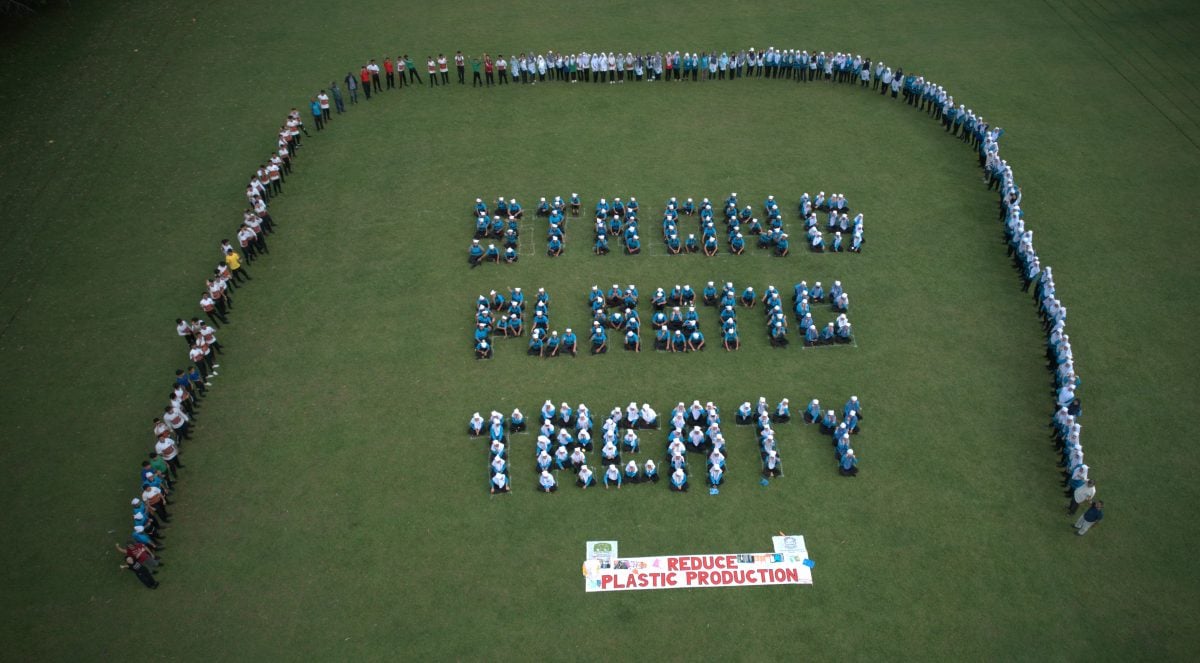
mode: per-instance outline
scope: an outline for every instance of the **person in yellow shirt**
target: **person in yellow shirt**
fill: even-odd
[[[225,263],[229,268],[233,277],[238,284],[252,279],[243,265],[241,258],[237,252],[230,248],[226,250],[225,259]]]

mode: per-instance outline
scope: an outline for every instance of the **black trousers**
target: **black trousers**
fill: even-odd
[[[456,69],[457,69],[458,81],[461,84],[465,84],[465,68],[462,66],[457,66]]]
[[[151,589],[156,589],[159,583],[154,578],[152,572],[143,565],[135,562],[131,569],[142,584]]]
[[[476,71],[473,74],[473,78],[472,87],[483,86],[483,83],[480,72]]]
[[[386,87],[390,89],[395,87],[395,76],[393,72],[387,72],[386,75]]]
[[[379,74],[373,73],[371,76],[371,81],[373,89],[377,92],[382,91],[382,87]]]

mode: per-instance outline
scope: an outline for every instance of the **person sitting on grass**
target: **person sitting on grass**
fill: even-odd
[[[853,449],[848,449],[840,462],[839,471],[842,476],[855,477],[858,473],[858,462]]]
[[[544,357],[544,333],[540,328],[535,328],[531,333],[531,335],[528,346],[528,354],[532,356]]]
[[[591,343],[592,347],[591,354],[595,355],[607,352],[607,338],[605,328],[598,322],[594,322],[591,334]]]
[[[563,251],[563,242],[557,235],[550,235],[547,245],[547,255],[551,257],[557,257],[561,255]]]
[[[818,331],[815,325],[809,325],[805,330],[804,346],[808,347],[812,347],[817,345],[820,339]]]
[[[741,301],[742,305],[749,308],[753,308],[757,302],[757,297],[752,286],[748,286],[743,292],[741,296]]]
[[[630,236],[626,243],[626,253],[629,255],[634,255],[640,253],[640,240],[638,235],[636,234]]]
[[[484,251],[480,244],[478,239],[474,239],[470,245],[468,258],[469,264],[473,267],[478,266],[483,261]]]
[[[560,342],[560,348],[562,352],[571,354],[573,356],[577,356],[577,337],[569,326],[565,331]]]
[[[686,492],[688,488],[688,479],[686,471],[681,467],[676,469],[671,475],[670,480],[670,490],[677,492]]]
[[[831,435],[837,427],[838,423],[835,412],[835,411],[831,409],[826,411],[820,422],[821,429],[821,433],[825,435]]]
[[[732,323],[724,328],[723,335],[723,346],[726,351],[732,351],[740,348],[740,340],[737,328],[736,323]]]
[[[606,490],[614,483],[619,490],[622,486],[623,480],[622,473],[618,464],[609,464],[606,469],[603,478],[603,480]]]
[[[523,210],[521,205],[514,199],[510,199],[507,209],[507,214],[510,219],[523,219]]]
[[[643,466],[643,473],[642,480],[656,483],[659,478],[657,467],[653,460],[648,459]]]
[[[475,412],[470,419],[468,425],[468,433],[472,436],[480,436],[483,432],[485,421],[479,412]]]
[[[689,351],[700,351],[704,349],[705,345],[705,339],[703,334],[699,329],[695,329],[690,335],[687,340],[687,347]]]
[[[582,489],[585,489],[590,486],[594,485],[595,481],[593,472],[586,464],[582,464],[578,471],[576,485]]]
[[[724,480],[724,469],[719,465],[712,465],[708,471],[708,482],[711,487],[716,487],[722,484]]]
[[[770,448],[765,453],[763,461],[763,471],[762,473],[764,478],[769,478],[782,475],[782,462],[776,449]]]
[[[510,428],[510,432],[514,433],[518,432],[522,432],[526,430],[526,422],[523,413],[518,409],[514,409],[509,420]]]
[[[557,491],[557,481],[553,475],[548,471],[542,471],[539,478],[539,491],[545,493],[552,493]]]
[[[804,418],[805,423],[810,424],[814,424],[820,419],[822,414],[819,399],[813,399],[805,409]]]
[[[498,472],[499,473],[492,474],[490,484],[490,493],[492,494],[509,492],[510,488],[509,479],[506,474]]]
[[[623,482],[628,483],[639,483],[641,479],[638,466],[635,460],[630,460],[626,465],[623,474]]]
[[[491,344],[485,339],[481,339],[476,342],[475,349],[475,355],[476,359],[491,359],[493,355]]]
[[[485,253],[484,260],[489,262],[498,263],[500,262],[500,253],[498,248],[493,243],[489,243]]]
[[[847,320],[836,330],[836,342],[841,343],[849,343],[853,341],[852,326]]]

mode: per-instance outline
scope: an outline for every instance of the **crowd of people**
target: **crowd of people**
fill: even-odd
[[[805,244],[811,252],[861,252],[864,244],[864,221],[861,212],[852,217],[845,195],[835,193],[827,196],[822,190],[815,198],[804,192],[798,202],[798,211],[805,228]],[[491,209],[481,198],[476,198],[472,212],[475,228],[474,237],[468,249],[468,264],[474,267],[484,263],[515,263],[519,258],[520,220],[524,219],[524,209],[516,199],[499,196]],[[681,204],[676,196],[665,202],[662,223],[662,240],[667,254],[701,253],[711,257],[721,252],[713,205],[707,197],[698,204],[690,197]],[[784,226],[783,213],[772,194],[762,203],[766,226],[756,218],[750,205],[739,206],[738,194],[734,191],[724,202],[725,250],[734,255],[742,255],[747,247],[747,237],[758,237],[756,245],[778,257],[786,257],[791,252],[791,241]],[[610,238],[615,238],[627,255],[641,254],[643,246],[639,220],[640,205],[635,197],[608,199],[602,196],[595,205],[592,250],[597,256],[611,253]],[[566,199],[561,196],[540,197],[534,216],[547,218],[546,252],[549,257],[561,256],[565,249],[568,205],[572,217],[579,217],[582,202],[577,192]],[[696,217],[696,232],[681,233],[682,217]],[[827,215],[823,231],[818,213]]]
[[[538,477],[535,491],[546,493],[557,492],[562,474],[570,472],[573,484],[582,490],[599,487],[620,489],[627,484],[656,483],[660,481],[660,469],[652,454],[643,457],[641,431],[660,429],[660,415],[647,403],[630,402],[625,408],[613,407],[596,428],[597,416],[583,403],[574,408],[566,401],[557,406],[549,399],[540,407],[531,467]],[[669,490],[687,493],[699,471],[688,458],[703,458],[703,483],[715,494],[727,478],[729,457],[719,408],[711,401],[702,405],[697,399],[690,406],[680,401],[666,416],[666,449],[661,461]],[[526,417],[518,407],[507,416],[494,410],[486,417],[476,411],[466,423],[469,436],[488,439],[488,493],[501,494],[512,491],[510,435],[527,431]],[[764,485],[774,478],[783,476],[783,464],[774,427],[791,421],[790,403],[786,397],[772,408],[763,396],[753,405],[748,400],[737,407],[736,424],[754,425],[761,463],[760,472]],[[819,425],[822,433],[832,437],[839,474],[848,477],[858,476],[858,461],[849,439],[861,431],[862,406],[857,396],[851,396],[842,409],[841,420],[833,409],[823,411],[818,399],[811,400],[802,417],[808,425]]]
[[[738,309],[761,305],[765,316],[767,337],[772,346],[780,347],[788,344],[789,319],[784,311],[781,292],[771,284],[760,298],[752,286],[744,289],[739,295],[732,282],[725,282],[719,291],[714,281],[709,281],[699,293],[689,284],[657,288],[651,296],[650,328],[654,335],[654,350],[670,352],[698,352],[707,348],[707,340],[700,326],[698,303],[718,310],[722,347],[727,351],[740,350],[741,340],[738,325]],[[853,343],[853,327],[848,318],[849,298],[840,281],[834,281],[827,293],[819,280],[811,287],[803,280],[793,285],[791,310],[806,347]],[[642,348],[640,294],[637,286],[614,284],[606,291],[593,284],[586,298],[591,314],[591,326],[588,331],[589,353],[595,355],[608,352],[608,333],[615,333],[626,351],[640,352]],[[473,343],[476,359],[492,359],[496,338],[522,337],[526,334],[525,295],[518,286],[505,293],[493,290],[476,298]],[[546,358],[565,355],[578,356],[579,336],[568,326],[562,334],[551,326],[549,311],[550,296],[543,287],[535,293],[533,312],[529,324],[528,355]],[[819,329],[813,317],[813,304],[825,304],[837,315],[834,320]]]
[[[123,558],[121,568],[129,570],[148,588],[153,589],[160,585],[154,575],[162,565],[164,531],[171,519],[169,509],[184,466],[181,460],[182,448],[194,433],[201,403],[219,375],[219,357],[225,349],[217,337],[217,330],[223,325],[231,324],[236,290],[250,284],[249,265],[270,253],[267,238],[275,232],[277,225],[269,211],[270,201],[283,193],[283,185],[292,173],[304,137],[309,137],[301,111],[293,107],[279,128],[272,150],[250,175],[245,191],[245,207],[231,237],[218,242],[219,259],[206,279],[198,300],[199,315],[175,319],[175,332],[187,346],[187,365],[176,369],[166,405],[152,421],[152,441],[148,456],[141,461],[138,492],[131,500],[132,531],[125,544],[115,546]],[[312,101],[312,111],[320,130],[328,119],[329,96],[323,91]]]

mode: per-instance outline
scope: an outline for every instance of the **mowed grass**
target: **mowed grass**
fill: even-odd
[[[1197,460],[1184,435],[1196,409],[1194,326],[1196,150],[1188,138],[1196,115],[1195,10],[1179,2],[1130,10],[1108,3],[1021,3],[991,20],[1007,46],[983,49],[977,9],[953,4],[786,9],[765,4],[672,6],[474,6],[443,10],[378,4],[292,6],[286,22],[264,28],[246,20],[271,8],[147,6],[58,10],[5,34],[0,89],[22,102],[0,140],[4,206],[0,344],[3,531],[11,533],[3,579],[3,635],[13,658],[121,655],[161,640],[172,658],[458,658],[543,657],[918,658],[1185,658],[1198,638],[1190,612],[1200,594],[1189,556],[1199,537],[1187,514]],[[218,386],[203,404],[156,594],[118,570],[112,544],[122,539],[149,423],[183,354],[170,321],[194,310],[197,288],[236,221],[241,187],[285,110],[365,58],[426,51],[740,46],[745,44],[857,50],[930,75],[1007,131],[1002,150],[1018,172],[1038,247],[1055,269],[1084,379],[1085,445],[1110,516],[1086,538],[1072,537],[1045,428],[1050,394],[1037,318],[1003,252],[993,196],[980,183],[972,152],[915,110],[850,87],[772,82],[403,90],[363,104],[305,143],[295,176],[272,210],[281,225],[268,259],[252,264],[253,286],[239,291]],[[788,476],[761,488],[751,432],[730,427],[730,477],[720,496],[670,494],[664,486],[534,495],[530,435],[514,442],[515,495],[487,497],[484,446],[462,434],[471,411],[535,409],[546,397],[603,411],[638,399],[665,411],[676,401],[715,400],[730,420],[737,403],[760,396],[840,405],[854,392],[866,405],[859,480],[838,478],[826,438],[797,423],[779,429]],[[758,311],[740,311],[744,350],[683,356],[644,352],[536,361],[515,341],[501,342],[491,362],[474,361],[469,344],[473,298],[494,288],[549,289],[554,327],[586,327],[588,287],[635,283],[642,289],[713,280],[785,289],[798,280],[842,280],[851,296],[857,348],[771,350]],[[667,196],[779,198],[789,213],[802,191],[843,191],[868,220],[864,255],[703,257],[591,256],[586,220],[573,224],[565,256],[526,255],[517,266],[465,267],[474,197],[565,195],[638,197],[650,245]],[[578,573],[585,540],[617,538],[626,554],[761,551],[777,530],[804,533],[816,564],[814,586],[584,595]],[[1161,59],[1181,69],[1168,84],[1144,64]],[[543,247],[543,224],[528,220],[523,241]],[[715,345],[716,315],[704,309],[701,324]],[[643,457],[662,448],[662,432],[645,438]]]

